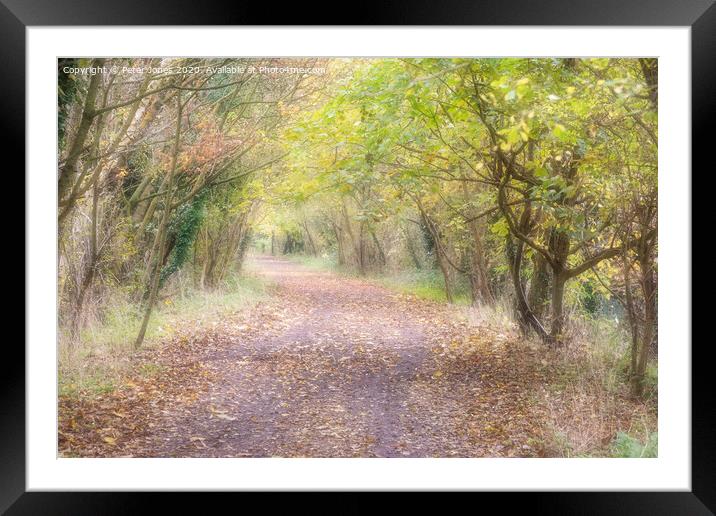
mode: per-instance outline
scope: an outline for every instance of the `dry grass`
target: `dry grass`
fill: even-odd
[[[512,314],[512,310],[509,299],[503,297],[497,300],[496,305],[483,305],[464,307],[464,315],[469,323],[473,326],[478,327],[486,327],[497,333],[502,333],[510,336],[515,339],[520,338],[518,325],[514,321]]]
[[[562,349],[550,350],[547,360],[555,368],[543,402],[549,415],[548,434],[552,438],[545,441],[546,454],[563,457],[612,456],[619,453],[616,448],[620,434],[646,445],[657,432],[656,379],[656,364],[651,369],[652,382],[644,399],[636,399],[631,395],[628,382],[628,339],[615,321],[574,317],[568,331],[569,339]]]
[[[132,303],[121,292],[117,292],[100,308],[90,303],[84,316],[85,324],[77,339],[70,339],[68,330],[61,327],[58,345],[58,379],[60,395],[92,394],[112,391],[137,357],[133,344],[140,326],[142,314],[140,307]],[[217,315],[228,314],[254,303],[265,295],[266,284],[254,276],[231,277],[221,288],[213,291],[200,291],[189,288],[179,288],[176,295],[160,300],[151,316],[143,349],[151,349],[168,340],[183,326],[190,325],[196,329],[216,319]],[[152,374],[151,366],[142,370],[148,375]]]
[[[519,335],[519,330],[512,316],[512,309],[508,300],[502,299],[494,307],[486,306],[465,308],[465,317],[473,326],[486,327],[533,352],[537,351],[541,366],[545,371],[545,383],[533,396],[533,414],[545,414],[546,421],[543,440],[539,445],[544,456],[567,457],[652,456],[656,453],[657,423],[657,363],[650,364],[647,393],[644,399],[636,399],[631,395],[628,382],[628,337],[616,321],[603,318],[594,319],[571,313],[566,345],[557,349],[550,349],[535,337],[526,339]]]

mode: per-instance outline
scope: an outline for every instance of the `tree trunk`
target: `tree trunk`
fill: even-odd
[[[541,254],[535,252],[533,256],[533,273],[528,294],[528,303],[537,318],[542,319],[548,305],[550,281],[549,268],[549,264]]]
[[[378,238],[374,231],[370,229],[370,231],[374,244],[376,247],[380,261],[380,265],[383,267],[387,265],[387,258]]]
[[[551,232],[549,242],[549,249],[553,257],[554,261],[551,267],[552,271],[551,324],[550,337],[553,344],[559,344],[563,339],[564,320],[563,305],[565,284],[570,277],[570,273],[566,268],[570,250],[570,237],[564,232],[554,228]]]
[[[445,289],[446,298],[449,303],[453,303],[454,301],[451,284],[449,270],[446,263],[442,252],[438,251],[438,262],[444,279]]]
[[[422,265],[418,257],[417,252],[415,248],[415,244],[413,240],[410,236],[408,229],[404,227],[403,231],[406,241],[406,246],[409,254],[414,265],[417,270],[422,270]]]
[[[359,224],[359,233],[358,238],[359,248],[358,252],[359,264],[359,271],[360,275],[365,275],[367,271],[366,246],[364,235],[365,231],[365,224],[362,220]]]
[[[469,274],[473,304],[478,304],[482,303],[493,304],[495,300],[489,284],[483,241],[484,228],[480,221],[476,218],[475,208],[470,208],[468,212],[469,220],[468,218],[467,223],[472,239],[469,249]],[[468,188],[467,182],[463,180],[462,185],[463,201],[471,207],[471,194]]]
[[[98,73],[91,77],[87,92],[79,126],[71,145],[64,165],[60,168],[60,172],[58,180],[58,199],[61,204],[64,201],[69,201],[69,194],[73,184],[77,171],[77,164],[83,152],[88,134],[94,120],[95,114],[95,106],[98,89],[103,75]],[[91,66],[100,67],[104,65],[104,59],[94,59]],[[69,211],[67,205],[61,212],[63,219]]]
[[[251,238],[252,231],[250,227],[247,227],[243,232],[240,240],[238,249],[236,253],[236,265],[238,272],[242,268]]]
[[[520,328],[524,335],[528,334],[530,329],[534,330],[542,340],[549,343],[551,339],[549,335],[539,320],[532,311],[526,299],[524,292],[524,285],[521,276],[522,263],[524,247],[524,243],[520,240],[514,241],[509,235],[506,247],[507,260],[511,279],[515,295],[515,310]]]
[[[345,202],[342,202],[342,213],[346,227],[346,231],[348,234],[353,248],[355,253],[356,261],[360,273],[364,274],[363,264],[361,258],[361,246],[359,242],[357,242],[354,234],[352,230],[350,218],[349,218]]]
[[[568,278],[562,271],[554,275],[552,289],[552,298],[551,302],[552,306],[552,322],[550,334],[551,341],[554,343],[558,343],[562,341],[564,323],[563,304],[565,284]]]
[[[170,167],[168,183],[164,210],[158,231],[157,257],[151,281],[149,298],[138,336],[137,337],[134,344],[134,349],[139,349],[144,339],[149,320],[158,291],[162,260],[160,258],[164,244],[169,216],[172,209],[172,203],[174,191],[174,176],[176,171],[180,140],[181,130],[182,107],[181,96],[177,93],[177,123],[172,160]]]
[[[87,291],[89,290],[93,282],[99,257],[98,254],[97,238],[99,191],[98,181],[93,186],[92,213],[90,239],[90,258],[75,304],[75,308],[71,325],[71,336],[73,341],[77,336],[81,323],[82,310]]]
[[[79,333],[79,330],[81,326],[82,315],[82,311],[86,294],[93,282],[96,264],[92,261],[89,265],[86,271],[75,302],[74,312],[72,317],[71,328],[71,339],[74,341]]]
[[[470,279],[472,287],[473,296],[473,302],[481,303],[494,304],[495,300],[489,284],[482,240],[482,232],[476,221],[472,220],[469,225],[472,235],[472,242],[470,256]]]
[[[639,397],[644,396],[645,377],[649,356],[649,352],[655,335],[657,323],[656,281],[654,272],[653,253],[653,247],[648,237],[643,237],[637,250],[637,258],[639,265],[641,277],[640,285],[642,291],[644,307],[642,329],[641,334],[632,350],[632,388],[635,395]]]
[[[147,305],[138,336],[135,341],[134,346],[135,350],[140,348],[145,336],[149,320],[158,291],[162,262],[160,258],[160,253],[157,253],[156,264],[153,269]],[[167,201],[157,237],[158,239],[158,248],[163,249],[167,231],[167,222],[171,208],[170,203]]]
[[[318,255],[317,248],[310,232],[309,229],[307,221],[304,219],[302,224],[308,241],[310,246],[313,257]]]
[[[446,298],[449,303],[453,303],[454,301],[450,277],[449,265],[444,255],[444,251],[440,236],[435,225],[423,208],[422,203],[418,200],[417,202],[423,222],[428,229],[430,233],[432,241],[435,243],[435,249],[437,262],[443,276],[444,280]]]
[[[336,239],[337,246],[338,264],[340,266],[344,266],[346,262],[345,253],[343,244],[342,229],[338,223],[332,222],[331,223]]]

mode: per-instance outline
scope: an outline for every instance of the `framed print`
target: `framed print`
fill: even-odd
[[[504,7],[489,3],[393,11],[389,6],[361,9],[352,26],[322,25],[286,10],[285,21],[256,10],[248,19],[207,4],[204,9],[160,2],[99,7],[76,0],[53,4],[4,1],[2,61],[7,69],[2,108],[11,148],[26,148],[26,369],[5,376],[2,507],[8,514],[110,512],[121,504],[140,511],[143,499],[116,491],[480,491],[516,491],[537,512],[711,514],[715,506],[712,407],[704,345],[691,339],[691,169],[704,167],[712,119],[716,11],[711,2],[651,2],[641,5],[546,2]]]

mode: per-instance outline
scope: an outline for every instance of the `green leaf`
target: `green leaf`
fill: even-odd
[[[558,123],[553,127],[552,134],[562,142],[569,142],[571,139],[571,134],[564,125]]]
[[[536,178],[541,179],[545,179],[551,176],[549,172],[546,168],[542,167],[538,167],[535,171],[534,174]]]

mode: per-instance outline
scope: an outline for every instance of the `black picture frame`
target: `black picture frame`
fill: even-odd
[[[349,19],[336,23],[338,16],[324,8],[311,9],[304,3],[283,4],[280,8],[261,2],[238,3],[228,6],[208,0],[199,3],[186,0],[128,0],[99,3],[95,0],[0,0],[0,70],[4,70],[0,98],[0,123],[4,126],[6,149],[25,149],[25,87],[26,29],[32,26],[95,25],[267,25],[296,24],[315,25],[321,22],[334,25],[467,25],[691,26],[692,120],[692,169],[713,173],[713,163],[707,155],[713,146],[716,99],[716,8],[713,0],[515,0],[508,2],[493,0],[471,1],[444,0],[438,3],[425,0],[402,3],[361,2]],[[538,514],[714,514],[716,510],[716,427],[713,420],[714,399],[708,355],[710,340],[695,341],[692,350],[692,492],[484,493],[481,497],[497,498],[496,502],[523,503]],[[10,514],[85,514],[140,513],[151,507],[147,502],[161,494],[25,492],[25,354],[16,343],[7,341],[4,374],[0,376],[0,415],[2,435],[0,442],[0,511]],[[196,502],[206,509],[205,501],[190,501],[184,493],[172,493],[172,498],[187,510]],[[369,505],[356,501],[340,506],[341,512],[358,513]],[[16,169],[25,165],[22,154]]]

